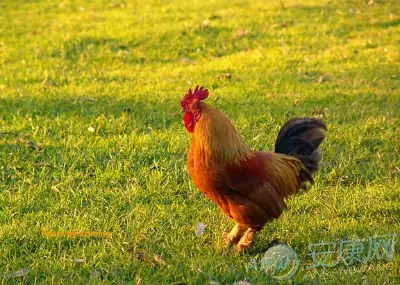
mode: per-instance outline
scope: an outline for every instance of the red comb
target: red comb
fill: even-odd
[[[192,93],[192,91],[193,90],[189,89],[181,101],[181,107],[184,108],[188,107],[189,105],[193,103],[193,101],[199,100],[203,100],[207,98],[209,94],[208,90],[201,87],[199,88],[198,84]]]

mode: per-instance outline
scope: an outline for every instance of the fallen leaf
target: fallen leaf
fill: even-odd
[[[203,233],[205,229],[205,225],[204,223],[200,223],[196,226],[195,231],[195,233],[197,237],[200,237]]]
[[[205,19],[202,23],[202,26],[205,27],[209,26],[210,22],[207,18],[206,21]]]
[[[77,263],[86,263],[86,259],[73,259],[72,262]]]
[[[243,280],[235,282],[231,285],[251,285],[251,283],[247,281]]]
[[[190,64],[196,64],[196,62],[187,57],[182,57],[181,56],[180,61],[183,62]]]
[[[165,266],[166,265],[168,264],[163,260],[159,254],[155,254],[157,255],[154,255],[154,260],[160,264]]]
[[[374,18],[372,18],[369,20],[370,24],[376,24],[377,22],[378,21]]]
[[[27,275],[29,271],[29,270],[25,268],[17,271],[15,271],[11,272],[7,274],[7,278],[9,278],[22,277]]]
[[[224,79],[231,79],[232,75],[229,73],[225,73],[223,74],[219,74],[215,77],[219,80]]]
[[[95,128],[90,126],[89,128],[88,126],[88,131],[93,133],[94,131],[95,133]]]
[[[209,27],[210,23],[211,22],[207,19],[205,20],[201,23],[196,26],[196,29],[199,30],[203,30]]]
[[[236,33],[236,38],[239,38],[244,36],[248,34],[248,30],[246,29],[239,29]]]

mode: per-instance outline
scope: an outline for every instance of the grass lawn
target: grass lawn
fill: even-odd
[[[337,266],[308,269],[313,263],[308,246],[317,243],[364,239],[366,247],[370,237],[400,233],[400,2],[396,0],[342,0],[164,1],[42,1],[2,0],[0,6],[0,277],[3,284],[100,284],[231,284],[242,279],[254,284],[269,284],[272,278],[261,270],[247,268],[250,258],[260,261],[270,242],[275,239],[291,246],[299,256],[300,266],[291,284],[387,284],[400,279],[400,236],[397,236],[393,260],[372,260],[347,266],[341,261]],[[272,149],[279,127],[290,117],[319,115],[325,117],[329,130],[326,141],[322,144],[323,164],[314,184],[305,192],[289,200],[287,209],[280,219],[268,224],[259,235],[252,249],[241,256],[223,246],[221,233],[234,225],[193,186],[186,168],[186,154],[190,138],[182,124],[180,100],[187,89],[200,83],[211,91],[208,101],[226,113],[251,147],[260,150]],[[112,232],[112,238],[90,237],[45,237],[41,230],[59,232]],[[202,236],[195,236],[195,226],[201,222],[207,226]]]

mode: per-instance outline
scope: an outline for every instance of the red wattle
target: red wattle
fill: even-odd
[[[188,132],[193,133],[194,131],[195,121],[193,115],[191,113],[185,112],[183,119],[185,127],[186,128]]]

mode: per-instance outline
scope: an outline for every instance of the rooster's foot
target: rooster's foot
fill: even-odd
[[[231,246],[232,245],[238,243],[238,242],[246,232],[247,228],[240,226],[236,224],[229,234],[224,233],[223,237],[225,245]]]
[[[241,252],[243,251],[251,245],[255,238],[256,234],[256,230],[249,228],[247,230],[237,244],[237,249],[236,247],[237,252]]]

